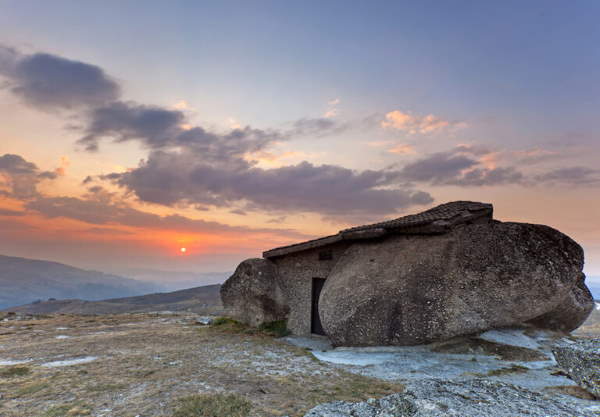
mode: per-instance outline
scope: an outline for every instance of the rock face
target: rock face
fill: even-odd
[[[221,287],[221,298],[228,315],[246,324],[254,326],[274,321],[286,319],[289,312],[285,299],[278,282],[278,275],[275,265],[268,260],[257,258],[244,260],[236,269],[234,273]]]
[[[320,405],[309,411],[304,417],[438,417],[442,416],[455,417],[510,417],[526,415],[533,417],[582,417],[592,415],[588,412],[560,402],[541,394],[509,384],[484,380],[454,381],[429,379],[411,383],[405,392],[391,395],[381,399],[358,403],[351,403],[339,401]]]
[[[566,340],[556,345],[552,350],[556,360],[563,370],[578,384],[597,398],[600,399],[600,339],[583,340],[579,339],[577,342]]]
[[[594,305],[590,292],[583,282],[583,249],[567,236],[547,226],[491,221],[458,225],[446,233],[437,235],[404,234],[391,236],[383,240],[360,241],[352,244],[337,262],[328,277],[319,299],[320,318],[326,332],[335,346],[407,345],[424,343],[501,327],[516,326],[526,323],[553,330],[572,331],[586,319]]]

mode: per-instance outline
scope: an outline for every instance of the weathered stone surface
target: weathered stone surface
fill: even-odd
[[[528,322],[549,329],[569,331],[579,326],[588,316],[594,305],[591,295],[583,283],[583,249],[566,235],[546,226],[518,223],[506,223],[490,220],[483,223],[458,225],[443,235],[395,235],[382,240],[357,242],[348,248],[332,269],[320,296],[319,309],[324,328],[335,346],[397,345],[419,344],[487,330],[494,328],[514,326]]]
[[[263,323],[286,319],[289,311],[279,284],[277,269],[271,261],[265,259],[256,258],[242,261],[234,273],[221,287],[221,298],[228,315],[248,325],[257,326]]]
[[[409,385],[405,392],[391,395],[378,400],[372,399],[366,402],[352,403],[339,401],[320,405],[309,411],[304,417],[439,417],[443,416],[454,417],[512,417],[526,415],[532,417],[579,417],[598,415],[595,411],[577,409],[573,406],[561,403],[547,396],[509,384],[478,379],[469,381],[451,381],[439,379],[430,379],[413,382]]]
[[[578,384],[597,398],[600,399],[600,339],[592,339],[588,340],[580,339],[576,341],[565,340],[553,347],[552,351],[556,360],[563,370]]]

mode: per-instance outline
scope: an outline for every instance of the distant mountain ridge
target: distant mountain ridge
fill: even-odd
[[[44,301],[10,308],[11,311],[35,314],[53,314],[57,313],[74,314],[108,314],[137,313],[163,311],[189,311],[204,314],[215,314],[222,313],[222,306],[219,291],[221,286],[217,284],[164,293],[156,293],[139,296],[92,301],[87,301],[75,299]]]
[[[50,298],[61,299],[70,299],[99,300],[111,298],[133,296],[161,291],[162,287],[157,284],[143,282],[128,278],[95,271],[84,270],[56,262],[0,255],[0,309],[31,303],[37,300],[46,300]]]

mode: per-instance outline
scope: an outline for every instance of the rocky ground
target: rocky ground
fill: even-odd
[[[358,406],[367,411],[356,416],[381,416],[378,399],[394,393],[400,397],[389,397],[407,409],[407,414],[391,414],[395,416],[444,415],[430,407],[451,407],[456,398],[471,397],[479,404],[489,404],[504,395],[507,404],[517,408],[529,405],[551,416],[580,415],[584,417],[600,415],[600,404],[564,375],[548,355],[548,336],[514,332],[491,333],[482,338],[467,338],[423,347],[376,349],[330,349],[326,340],[278,339],[270,335],[228,323],[211,327],[196,324],[197,314],[167,312],[93,316],[58,315],[11,318],[0,322],[0,417],[17,417],[99,416],[108,417],[193,416],[197,414],[177,414],[179,399],[200,393],[233,393],[250,401],[250,416],[302,416],[319,404],[335,401],[355,402],[370,400]],[[597,336],[595,317],[580,330],[580,337]],[[321,407],[310,416],[348,416],[339,412],[345,405],[333,410]],[[409,410],[416,404],[425,404],[433,414],[416,414]],[[433,396],[445,400],[432,405],[423,400]],[[313,353],[301,346],[313,347]]]
[[[112,416],[129,417],[172,416],[180,398],[199,393],[236,393],[252,401],[251,416],[301,416],[317,404],[337,399],[355,401],[381,396],[402,390],[402,385],[354,374],[332,365],[316,360],[306,350],[289,345],[262,333],[248,334],[245,329],[232,328],[227,325],[209,328],[195,324],[196,314],[134,314],[91,316],[61,315],[0,322],[0,417]]]

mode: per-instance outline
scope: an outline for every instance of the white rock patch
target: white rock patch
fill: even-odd
[[[490,330],[483,333],[478,336],[479,338],[490,342],[532,349],[538,349],[539,345],[535,339],[526,335],[522,329],[493,329],[495,330]]]
[[[92,356],[85,357],[66,360],[55,361],[47,362],[40,365],[46,367],[58,367],[75,365],[87,363],[92,362],[98,359],[98,357]]]
[[[0,359],[0,366],[11,366],[23,364],[28,363],[32,361],[32,359],[20,360],[4,360]]]

